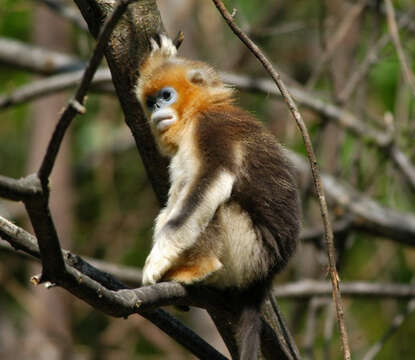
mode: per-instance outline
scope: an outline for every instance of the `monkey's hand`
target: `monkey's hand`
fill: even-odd
[[[174,241],[168,238],[168,236],[162,232],[156,239],[153,247],[151,251],[146,260],[143,271],[143,276],[142,285],[152,285],[156,283],[161,280],[168,270],[174,265],[175,261],[179,258],[180,250],[175,246]]]
[[[208,254],[204,256],[188,256],[189,251],[194,247],[200,235],[204,232],[219,206],[229,199],[235,179],[235,175],[223,169],[221,172],[208,172],[202,174],[183,188],[175,203],[171,205],[171,209],[163,210],[157,221],[153,247],[146,261],[143,272],[143,284],[146,285],[169,279],[190,284],[202,279],[222,267],[221,262],[214,255]],[[202,184],[209,183],[207,187]],[[215,177],[210,179],[213,173]],[[189,274],[184,277],[184,273]]]

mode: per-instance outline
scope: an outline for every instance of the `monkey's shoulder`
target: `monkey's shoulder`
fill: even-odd
[[[230,105],[222,105],[201,113],[195,125],[195,138],[198,151],[201,158],[208,163],[221,164],[226,168],[233,170],[240,169],[243,164],[245,158],[251,158],[253,154],[258,153],[257,161],[268,163],[279,157],[283,158],[280,146],[274,136],[269,133],[261,123],[248,112],[236,106]]]

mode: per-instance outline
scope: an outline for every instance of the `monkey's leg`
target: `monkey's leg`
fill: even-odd
[[[163,281],[176,281],[185,284],[192,284],[201,281],[223,267],[222,263],[218,259],[213,253],[205,254],[200,254],[190,251],[184,257],[183,261],[171,268],[162,278]]]

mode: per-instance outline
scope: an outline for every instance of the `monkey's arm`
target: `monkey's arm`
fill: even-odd
[[[176,202],[163,211],[163,216],[160,220],[165,223],[161,226],[156,226],[157,231],[154,236],[154,243],[151,252],[146,261],[143,273],[143,284],[153,284],[162,279],[165,274],[180,262],[182,256],[185,251],[193,247],[200,235],[206,228],[213,217],[218,207],[229,199],[235,179],[234,174],[223,169],[212,170],[208,172],[204,172],[197,176],[188,184],[184,186],[180,192]],[[218,266],[219,261],[214,259],[209,259],[209,263],[213,263],[213,268]]]

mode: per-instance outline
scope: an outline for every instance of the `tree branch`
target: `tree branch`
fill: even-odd
[[[333,297],[336,307],[337,317],[342,341],[344,356],[345,360],[350,360],[351,356],[346,329],[344,322],[344,314],[339,287],[339,277],[337,273],[333,235],[326,202],[323,190],[320,175],[317,166],[317,161],[314,152],[309,134],[301,115],[295,103],[282,80],[279,73],[276,72],[272,65],[261,51],[235,23],[231,15],[227,10],[221,0],[212,0],[225,20],[233,31],[258,59],[273,79],[281,93],[291,112],[303,137],[312,172],[315,188],[319,199],[320,209],[325,231],[325,238],[327,246],[331,279],[333,288]]]
[[[52,170],[62,141],[66,131],[74,117],[79,113],[81,114],[85,112],[84,105],[84,100],[93,77],[104,55],[104,50],[107,45],[108,41],[113,30],[129,4],[136,0],[119,0],[111,16],[107,18],[98,37],[97,43],[93,54],[88,63],[80,84],[76,92],[73,100],[69,102],[62,115],[49,143],[46,154],[39,170],[39,178],[44,186],[48,183],[48,179]]]
[[[126,286],[108,273],[101,271],[78,256],[64,250],[63,252],[66,260],[64,275],[56,279],[56,284],[63,287],[79,298],[96,308],[111,316],[124,317],[136,313],[140,314],[152,322],[201,359],[226,359],[215,350],[202,339],[167,313],[161,310],[149,311],[159,306],[183,303],[199,306],[210,299],[213,295],[209,296],[210,292],[202,295],[198,294],[190,296],[185,288],[179,284],[171,283],[158,284],[154,287],[146,287],[129,291]],[[40,260],[40,253],[35,237],[0,216],[0,236],[10,243],[13,248],[29,254]],[[198,299],[203,299],[200,304]]]
[[[143,163],[158,200],[160,204],[164,204],[167,198],[168,186],[167,159],[161,156],[153,139],[149,126],[138,101],[133,92],[137,82],[139,64],[148,52],[150,48],[149,39],[164,31],[155,0],[141,0],[138,5],[129,8],[127,16],[123,17],[111,37],[110,43],[105,50],[105,55],[109,65],[117,94],[125,116],[125,120],[133,135]],[[74,0],[88,24],[91,34],[96,36],[102,24],[102,19],[107,18],[112,6],[102,0]]]
[[[29,83],[18,88],[9,95],[0,96],[0,109],[5,109],[12,106],[21,104],[45,96],[79,85],[84,73],[84,70],[80,70],[67,73],[60,74],[49,77],[45,79],[36,80]],[[111,80],[111,75],[108,69],[98,69],[92,81],[92,84],[95,89],[101,85],[107,85],[112,87],[112,92],[114,92]]]
[[[380,51],[388,44],[391,38],[390,34],[384,34],[378,39],[374,45],[368,52],[366,56],[355,71],[352,74],[344,87],[341,91],[338,97],[339,98],[339,102],[343,104],[347,102],[354,91],[369,71],[372,65],[376,63],[378,59]],[[405,14],[399,18],[398,25],[397,23],[398,28],[402,28],[406,27],[411,24],[411,22],[413,15],[413,11]]]
[[[385,0],[388,28],[397,53],[402,66],[405,80],[408,84],[412,92],[414,99],[415,97],[415,77],[407,61],[403,50],[398,31],[398,27],[396,23],[395,17],[395,13],[393,5],[391,0]]]
[[[355,190],[349,185],[342,183],[337,179],[330,175],[322,173],[322,179],[325,190],[330,200],[343,209],[345,213],[350,219],[352,228],[365,231],[372,234],[390,238],[411,246],[415,246],[415,216],[409,213],[405,213],[381,206],[380,204],[369,197]],[[310,170],[306,161],[300,156],[292,152],[286,151],[289,157],[303,177],[310,176]]]
[[[69,55],[44,49],[37,46],[33,46],[11,39],[0,37],[0,63],[1,63],[26,70],[33,71],[46,75],[57,73],[77,70],[84,67],[84,62],[76,58]]]
[[[141,272],[136,268],[124,266],[86,257],[81,257],[63,249],[64,258],[69,265],[73,266],[79,271],[111,289],[115,289],[121,284],[117,279],[135,286],[140,286]],[[408,300],[415,298],[415,288],[414,284],[378,283],[358,281],[341,282],[340,286],[342,293],[345,297],[362,298]],[[12,224],[3,218],[0,216],[0,237],[7,239],[7,243],[0,240],[0,248],[9,251],[18,251],[25,255],[28,254],[37,260],[40,260],[40,254],[35,237],[24,230]],[[272,291],[273,295],[280,299],[306,299],[312,297],[327,297],[331,296],[331,286],[328,281],[310,280],[303,280],[292,283],[282,284],[274,286]]]
[[[412,284],[376,283],[360,282],[340,282],[340,288],[343,295],[355,298],[371,298],[375,299],[380,298],[403,299],[410,299],[415,297],[415,286]],[[329,297],[331,294],[330,283],[326,281],[310,280],[304,280],[296,282],[280,285],[273,288],[273,294],[278,298],[302,299],[319,296]]]
[[[19,201],[27,199],[32,197],[42,192],[42,189],[37,179],[36,175],[31,175],[25,178],[19,179],[15,179],[0,175],[0,197],[15,201]]]

